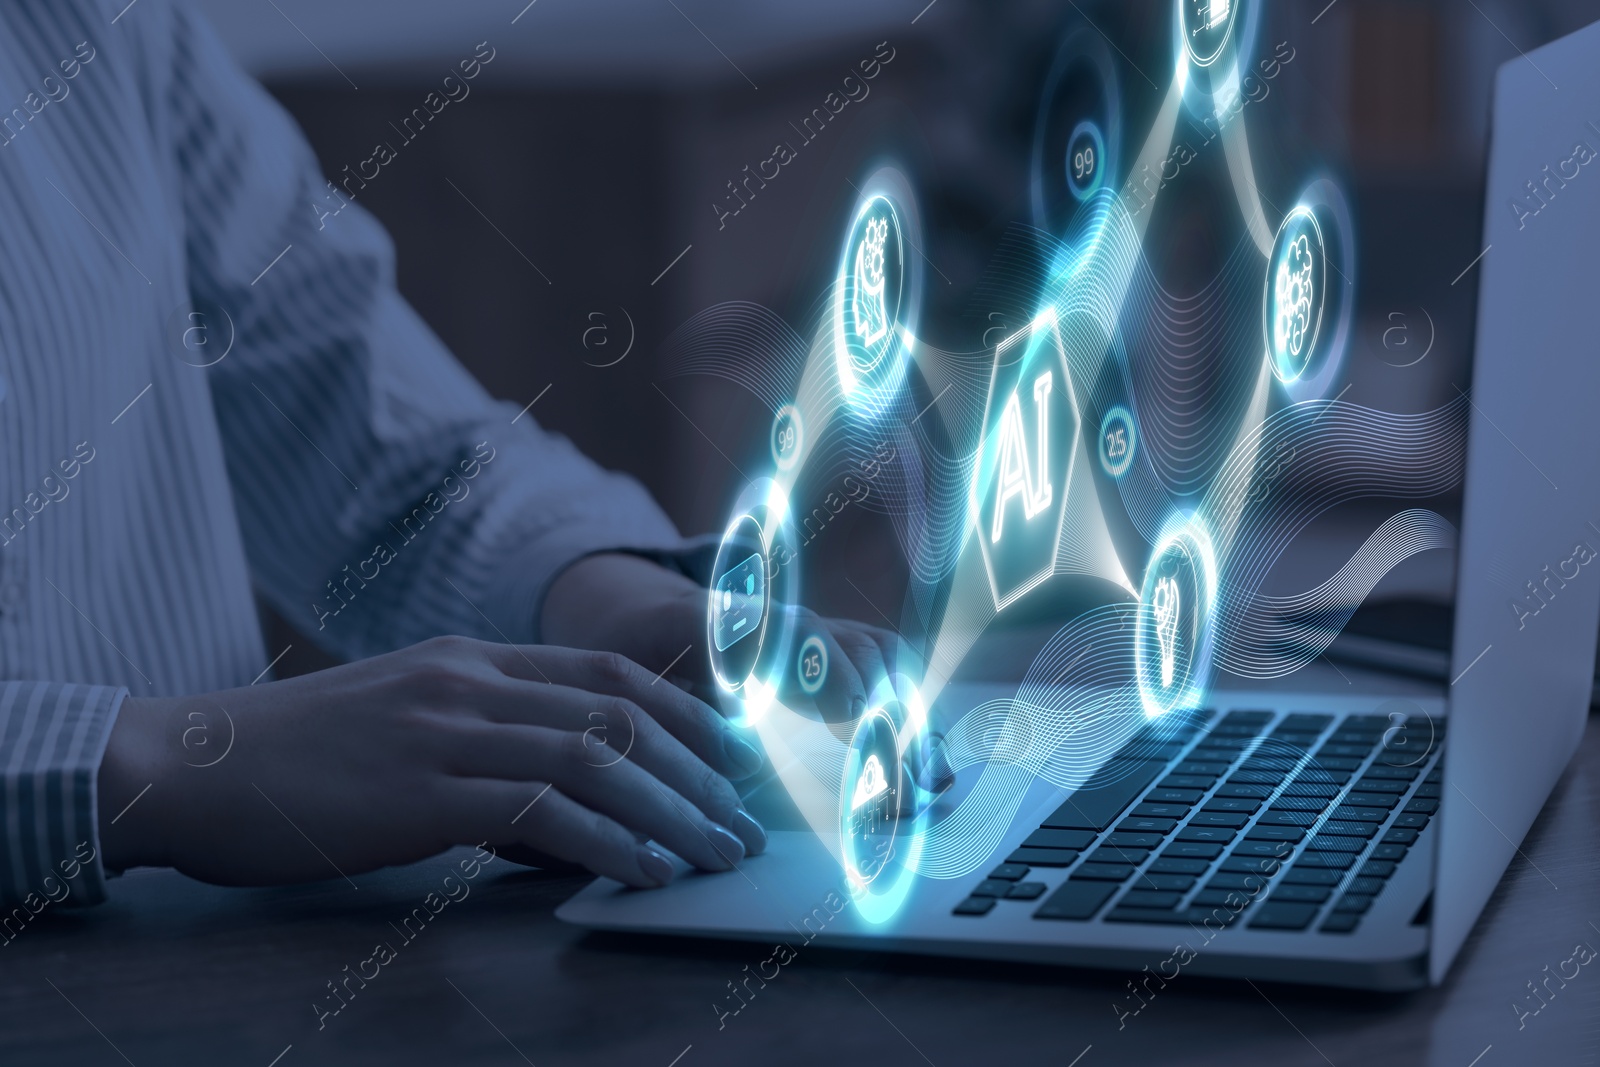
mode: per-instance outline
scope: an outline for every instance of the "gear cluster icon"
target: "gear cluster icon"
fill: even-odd
[[[889,231],[889,222],[879,215],[867,220],[857,252],[853,301],[857,332],[861,343],[866,346],[876,345],[887,334],[889,327],[887,310],[885,305],[886,273],[885,247]]]

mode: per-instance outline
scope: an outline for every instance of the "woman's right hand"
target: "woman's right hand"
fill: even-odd
[[[759,770],[762,756],[708,705],[620,656],[551,646],[517,646],[447,636],[367,660],[288,680],[192,697],[124,700],[101,765],[98,802],[102,853],[107,867],[170,866],[205,881],[223,884],[271,884],[343,876],[422,859],[457,844],[524,845],[639,888],[663,885],[672,878],[672,866],[653,841],[703,870],[726,870],[765,847],[766,837],[729,783]]]

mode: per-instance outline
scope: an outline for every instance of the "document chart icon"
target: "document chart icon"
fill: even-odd
[[[751,555],[725,573],[716,583],[714,639],[718,651],[723,651],[759,630],[765,609],[766,587],[761,554]]]

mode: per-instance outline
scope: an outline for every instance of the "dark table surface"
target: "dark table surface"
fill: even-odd
[[[1444,986],[1410,995],[1374,995],[1180,975],[1120,1028],[1114,1011],[1132,974],[898,957],[807,948],[720,1029],[715,1006],[734,982],[772,954],[767,946],[590,934],[557,921],[552,912],[586,880],[492,861],[409,943],[396,930],[471,850],[353,879],[280,889],[222,889],[164,871],[135,871],[113,883],[112,902],[86,912],[49,909],[0,950],[0,1065],[216,1064],[291,1067],[314,1064],[566,1065],[843,1064],[1041,1064],[1412,1065],[1487,1067],[1600,1063],[1600,960],[1579,970],[1533,1015],[1528,985],[1554,974],[1580,943],[1600,947],[1600,733],[1592,727]],[[380,940],[396,947],[394,957],[334,1016],[327,983],[362,967]]]

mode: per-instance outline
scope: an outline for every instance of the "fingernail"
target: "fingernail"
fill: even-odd
[[[759,854],[765,850],[768,840],[763,827],[746,811],[742,809],[736,811],[731,821],[733,829],[743,842],[749,855]]]
[[[761,768],[764,762],[761,752],[737,735],[729,731],[724,734],[724,744],[725,756],[744,777],[753,774]]]
[[[652,849],[641,847],[636,852],[638,866],[647,878],[653,881],[656,887],[664,886],[670,882],[674,875],[674,867],[668,859]]]
[[[719,825],[713,824],[708,835],[714,849],[730,868],[737,864],[747,854],[742,840],[728,829]]]

